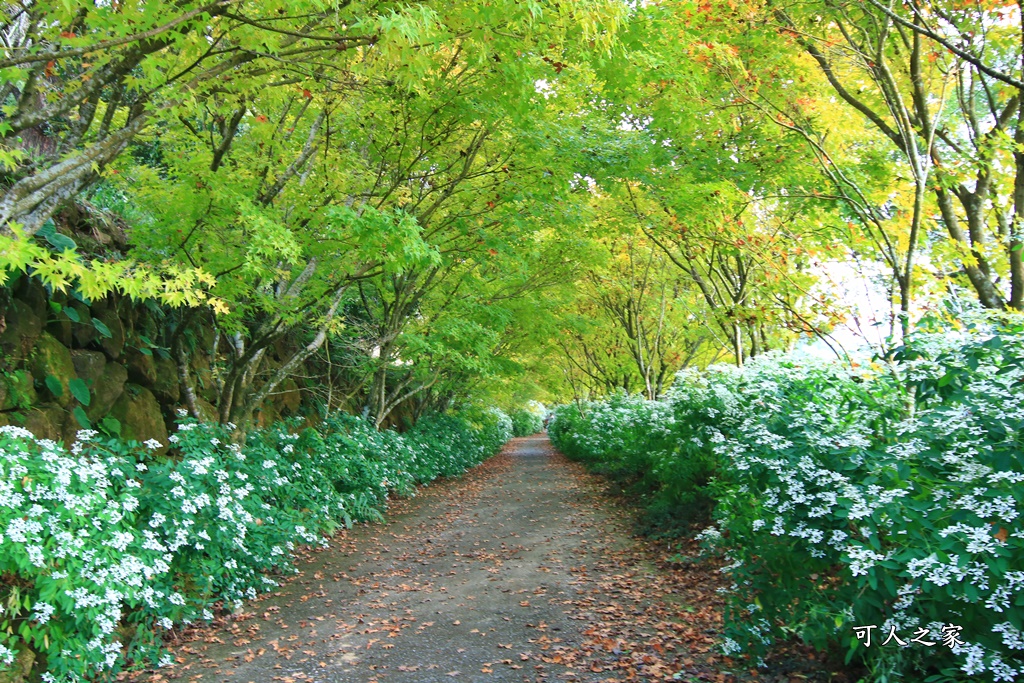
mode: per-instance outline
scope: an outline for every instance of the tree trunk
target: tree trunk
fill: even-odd
[[[1013,197],[1014,203],[1014,213],[1010,228],[1010,233],[1008,242],[1011,286],[1010,307],[1016,310],[1021,310],[1024,303],[1024,258],[1022,258],[1024,223],[1024,106],[1018,112],[1018,121],[1014,136],[1014,145],[1015,177]],[[1024,93],[1020,96],[1024,99]]]

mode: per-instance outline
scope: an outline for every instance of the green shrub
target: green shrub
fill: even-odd
[[[222,427],[183,420],[171,438],[173,457],[153,458],[150,451],[161,443],[129,444],[84,430],[70,450],[15,427],[0,427],[0,671],[26,646],[45,657],[45,680],[68,681],[112,676],[128,661],[161,663],[162,631],[198,619],[212,619],[216,607],[234,605],[276,585],[272,575],[293,571],[291,555],[296,543],[327,543],[323,536],[352,521],[380,519],[390,494],[412,494],[415,485],[462,472],[498,451],[511,435],[511,420],[498,410],[474,410],[460,414],[426,417],[407,433],[379,432],[366,422],[350,415],[332,415],[316,428],[295,433],[296,421],[250,434],[244,448],[232,443],[232,434]]]
[[[514,411],[510,415],[513,427],[512,430],[513,436],[518,437],[529,436],[541,432],[544,427],[544,419],[545,409],[543,405],[537,402],[531,402],[529,405]]]
[[[583,462],[590,469],[608,477],[624,490],[638,497],[653,510],[665,510],[668,498],[678,498],[681,494],[678,486],[665,487],[666,479],[678,478],[680,473],[666,465],[678,462],[677,451],[681,448],[674,429],[675,421],[671,404],[665,401],[649,401],[639,396],[631,396],[621,393],[612,396],[606,401],[564,405],[556,409],[548,431],[554,445],[568,457]]]
[[[722,367],[680,375],[670,395],[646,409],[635,399],[612,398],[605,404],[560,408],[550,430],[560,448],[617,477],[649,447],[650,476],[665,510],[681,509],[671,503],[702,495],[714,505],[715,524],[700,535],[707,545],[725,554],[734,585],[727,595],[725,652],[761,659],[777,640],[795,636],[819,648],[840,652],[867,665],[874,680],[1014,680],[1024,673],[1024,539],[1019,514],[1024,495],[1024,417],[1020,399],[1024,376],[1024,335],[1012,333],[919,335],[901,349],[894,362],[860,369],[796,357],[759,357],[741,371]],[[892,629],[905,642],[918,635],[935,645],[881,645]],[[652,434],[670,430],[674,447],[661,446],[636,423],[645,419]],[[876,626],[871,648],[855,637],[854,626]],[[954,632],[962,645],[947,639]]]

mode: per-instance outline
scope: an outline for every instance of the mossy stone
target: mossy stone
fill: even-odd
[[[4,671],[0,671],[0,683],[22,683],[29,679],[36,656],[32,650],[22,645],[18,651],[12,664],[8,670]]]
[[[29,359],[29,368],[36,379],[43,383],[42,396],[46,399],[52,400],[65,407],[71,403],[73,397],[69,389],[69,383],[76,375],[75,369],[70,350],[52,335],[44,332],[39,337]],[[54,377],[61,387],[58,393],[48,387],[46,381],[48,377]]]
[[[47,439],[57,441],[61,439],[65,420],[67,413],[59,405],[51,404],[43,404],[29,411],[25,417],[24,428],[31,432],[36,438]]]
[[[162,404],[168,406],[176,404],[180,398],[180,385],[178,379],[177,365],[169,359],[155,358],[154,362],[156,375],[152,388],[153,393]]]
[[[86,413],[90,420],[95,421],[107,415],[123,392],[129,375],[123,365],[113,362],[106,362],[99,377],[90,388],[92,396],[90,404],[86,409]]]
[[[102,352],[85,350],[71,350],[72,360],[77,376],[85,381],[90,388],[96,384],[99,380],[107,363],[107,358]]]
[[[3,314],[4,329],[0,334],[0,349],[13,360],[20,360],[26,358],[42,333],[43,329],[42,319],[34,313],[28,305],[19,300],[15,299]]]
[[[119,421],[121,426],[121,436],[126,439],[133,439],[140,442],[155,439],[162,444],[168,444],[168,434],[159,404],[151,391],[137,384],[127,384],[108,414]],[[164,453],[167,448],[161,448],[156,453]]]
[[[70,302],[69,307],[77,313],[80,322],[72,325],[72,332],[75,344],[80,347],[85,347],[98,338],[99,334],[95,328],[91,321],[93,315],[91,310],[81,302],[76,300]]]
[[[198,397],[196,399],[196,403],[200,416],[201,421],[206,422],[211,422],[215,423],[219,421],[219,414],[216,406],[202,398]]]
[[[301,390],[293,378],[286,378],[278,387],[274,393],[272,398],[274,405],[278,412],[284,415],[295,414],[300,406],[302,398]]]
[[[124,360],[128,373],[129,379],[134,383],[151,388],[157,381],[157,367],[154,359],[151,354],[145,354],[136,348],[130,348],[126,351]]]
[[[123,323],[118,315],[116,307],[110,306],[98,312],[95,317],[109,329],[110,333],[109,337],[101,335],[98,340],[101,347],[111,360],[116,360],[121,357],[125,347],[125,331]]]

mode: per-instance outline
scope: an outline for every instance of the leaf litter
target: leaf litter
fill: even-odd
[[[173,667],[124,675],[118,678],[155,682],[214,680],[297,683],[339,679],[386,682],[445,680],[622,683],[649,681],[805,683],[847,683],[856,679],[830,669],[814,652],[796,645],[781,648],[761,671],[719,653],[725,580],[715,559],[698,558],[695,544],[671,545],[633,536],[631,509],[605,494],[603,482],[553,450],[545,437],[516,438],[503,452],[461,477],[421,488],[416,497],[393,502],[386,525],[363,525],[332,537],[329,549],[303,548],[297,558],[298,575],[278,578],[281,588],[247,604],[243,610],[172,634]],[[693,556],[681,564],[679,554]]]

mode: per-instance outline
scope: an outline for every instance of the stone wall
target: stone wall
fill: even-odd
[[[112,297],[90,303],[59,293],[49,294],[38,280],[22,276],[0,291],[0,425],[22,425],[38,437],[71,443],[84,422],[104,431],[118,431],[122,437],[141,441],[155,439],[166,445],[177,409],[183,407],[177,367],[158,342],[164,326],[160,307]],[[201,350],[211,345],[199,343],[190,361],[190,375],[195,378],[200,408],[211,420],[216,414],[216,398],[209,354]],[[260,412],[261,423],[301,411],[303,394],[295,380],[288,380]]]

